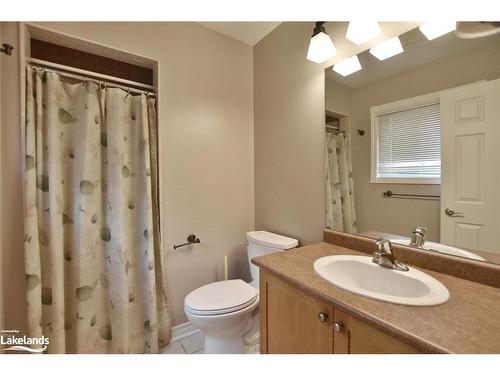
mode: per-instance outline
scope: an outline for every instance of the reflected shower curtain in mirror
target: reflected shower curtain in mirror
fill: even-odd
[[[28,66],[27,70],[26,101],[25,242],[25,252],[29,335],[35,338],[44,335],[50,339],[48,353],[155,353],[170,341],[171,331],[164,284],[163,261],[160,253],[157,173],[155,101],[144,94],[133,95],[117,88],[102,88],[92,82],[70,84],[62,81],[57,74]]]
[[[350,140],[343,133],[335,134],[331,132],[326,132],[325,155],[325,169],[326,191],[326,228],[351,233],[357,233],[355,206],[353,189],[352,162]]]

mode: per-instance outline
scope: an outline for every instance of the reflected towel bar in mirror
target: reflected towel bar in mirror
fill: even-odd
[[[383,196],[389,198],[394,198],[415,199],[419,199],[436,200],[440,200],[440,196],[439,195],[435,195],[415,194],[411,194],[393,193],[393,192],[389,190],[384,192],[383,191]]]

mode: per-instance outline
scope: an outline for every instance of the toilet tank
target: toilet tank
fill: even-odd
[[[247,233],[247,239],[248,243],[247,248],[248,259],[249,263],[252,280],[251,284],[254,288],[259,289],[259,268],[251,263],[251,259],[258,256],[268,255],[290,249],[298,246],[298,240],[269,232],[265,231],[255,231]]]

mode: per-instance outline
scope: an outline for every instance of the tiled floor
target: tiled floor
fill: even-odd
[[[172,342],[163,350],[162,354],[204,354],[204,336],[200,331],[194,334],[181,339]],[[244,350],[245,354],[259,354],[258,336],[257,339],[257,343],[245,343]]]
[[[167,346],[167,348],[161,353],[168,354],[203,354],[204,348],[204,336],[200,331],[194,334],[173,342]]]
[[[204,334],[198,330],[194,333],[177,340],[173,341],[161,352],[164,354],[204,354]],[[251,325],[250,329],[243,338],[244,344],[244,354],[260,354],[259,333],[259,317],[257,313],[252,319]]]

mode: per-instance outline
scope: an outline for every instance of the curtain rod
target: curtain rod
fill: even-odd
[[[333,131],[340,133],[346,134],[346,132],[338,127],[337,127],[330,125],[325,125],[326,131],[329,132],[335,132]]]
[[[138,93],[145,93],[150,96],[155,97],[154,87],[152,86],[133,81],[107,75],[68,66],[54,63],[48,61],[32,58],[26,58],[27,64],[43,68],[48,71],[51,71],[67,77],[83,81],[91,81],[97,83],[97,84],[106,83],[108,87],[116,87],[128,91]],[[45,67],[54,68],[52,69],[45,69]],[[139,89],[134,87],[144,88],[144,90]],[[77,74],[72,74],[71,72],[79,73]],[[115,82],[124,83],[122,85]]]

